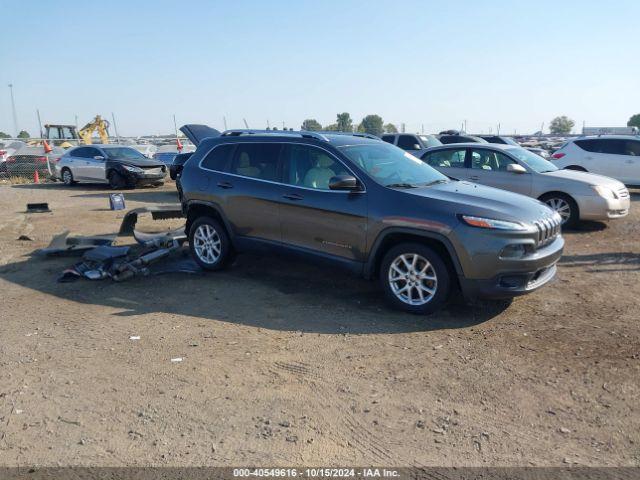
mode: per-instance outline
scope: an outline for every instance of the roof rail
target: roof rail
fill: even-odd
[[[312,138],[323,141],[328,142],[329,140],[326,135],[335,135],[354,136],[380,140],[377,136],[366,133],[355,132],[319,131],[304,131],[282,130],[267,130],[245,129],[233,129],[224,131],[221,136],[261,135],[299,136],[303,138]]]

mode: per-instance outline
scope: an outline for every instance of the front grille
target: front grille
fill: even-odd
[[[534,222],[537,231],[536,246],[538,248],[542,247],[550,243],[559,235],[561,228],[561,220],[556,219],[553,217],[550,217]]]

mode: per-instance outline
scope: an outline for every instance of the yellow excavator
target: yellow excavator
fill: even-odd
[[[99,115],[95,115],[97,116],[78,131],[74,125],[45,124],[45,131],[44,138],[51,141],[55,145],[67,148],[81,142],[88,145],[93,143],[92,137],[93,133],[97,131],[101,143],[105,144],[109,143],[109,136],[108,129],[110,125],[108,121],[104,119]]]

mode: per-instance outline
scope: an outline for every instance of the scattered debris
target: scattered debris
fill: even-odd
[[[110,210],[124,210],[125,208],[125,202],[124,195],[121,193],[113,193],[109,195]]]
[[[162,205],[138,208],[130,210],[125,216],[121,224],[119,235],[133,235],[139,214],[150,213],[155,221],[156,220],[176,218],[180,218],[184,217],[181,204],[170,204],[168,205]]]
[[[48,203],[27,203],[26,213],[47,213],[52,211],[49,208]]]
[[[178,363],[183,361],[183,358],[181,357],[175,357],[177,358],[172,358],[171,361],[173,363]]]
[[[139,336],[130,336],[129,339],[132,340],[140,340],[141,337]]]
[[[559,430],[559,432],[563,434],[567,434],[571,433],[571,430],[565,427],[560,427]]]
[[[116,238],[116,234],[107,235],[84,237],[69,237],[69,230],[53,237],[48,247],[35,251],[34,255],[55,256],[76,256],[81,254],[98,246],[108,245],[112,245]]]
[[[19,241],[33,241],[33,239],[26,235],[21,235],[16,239]]]

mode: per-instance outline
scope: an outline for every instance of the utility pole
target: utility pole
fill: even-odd
[[[424,134],[424,124],[421,124],[421,133]]]
[[[9,83],[8,86],[10,90],[10,93],[12,108],[13,121],[14,125],[15,137],[17,138],[19,132],[17,116],[13,91],[13,84]]]
[[[114,129],[116,137],[117,144],[120,144],[120,140],[117,128],[117,126],[114,114],[112,111],[112,119],[114,127]]]
[[[226,118],[227,117],[223,116],[223,122],[225,130],[229,129],[227,127],[227,123]]]
[[[176,139],[177,139],[179,134],[178,131],[177,127],[176,118],[175,114],[173,114],[173,118],[174,128]]]
[[[500,129],[501,125],[502,124],[498,123],[497,128],[497,134],[499,137],[500,133]]]
[[[249,129],[249,127],[248,123],[244,117],[243,120],[246,130],[247,129]]]
[[[39,109],[36,110],[38,122],[40,134],[40,138],[44,138],[41,119]]]

